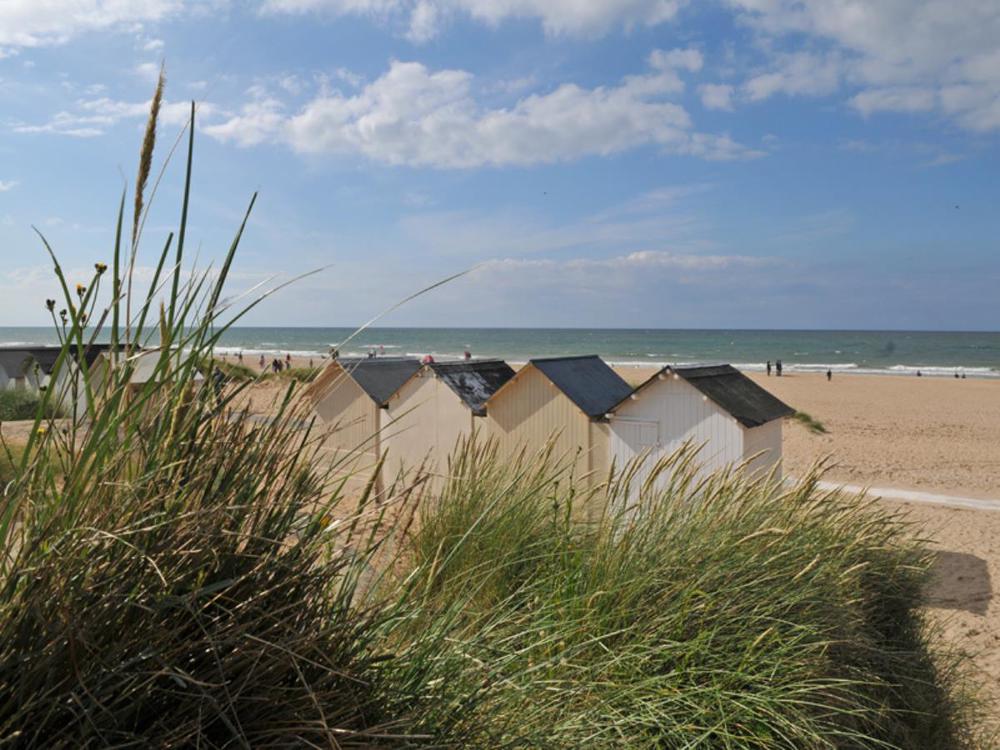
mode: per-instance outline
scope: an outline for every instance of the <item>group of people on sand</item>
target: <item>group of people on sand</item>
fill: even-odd
[[[783,362],[779,359],[775,361],[773,369],[774,369],[776,376],[781,377],[783,374]],[[772,373],[772,363],[769,359],[766,363],[766,372],[769,377]],[[828,382],[832,380],[832,369],[827,368],[825,375]]]

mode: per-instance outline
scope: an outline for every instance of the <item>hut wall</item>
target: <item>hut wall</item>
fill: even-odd
[[[649,467],[658,459],[679,449],[687,442],[700,449],[696,459],[702,473],[706,474],[743,459],[743,431],[734,418],[683,379],[669,377],[649,384],[638,395],[637,399],[625,402],[617,411],[611,423],[612,439],[612,452],[619,466],[629,458],[650,449]]]
[[[748,470],[752,472],[768,472],[776,467],[779,477],[781,472],[782,450],[782,419],[777,419],[755,428],[744,429],[744,459],[754,458],[748,465]]]
[[[576,476],[588,475],[594,459],[590,454],[593,439],[591,423],[587,416],[538,370],[526,365],[487,406],[487,434],[498,441],[502,454],[513,455],[523,447],[530,453],[541,449],[550,439],[554,439],[554,456],[561,461],[574,457]]]
[[[446,472],[449,458],[459,441],[470,434],[473,428],[473,414],[450,387],[437,378],[429,369],[424,369],[411,379],[393,396],[384,415],[382,436],[383,450],[387,457],[385,479],[397,476],[400,470],[413,470],[423,465],[426,470],[441,475]]]

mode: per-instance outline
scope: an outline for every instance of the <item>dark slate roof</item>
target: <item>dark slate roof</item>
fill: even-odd
[[[351,377],[380,407],[385,405],[394,393],[422,367],[420,361],[414,358],[376,357],[378,358],[339,358],[338,362]]]
[[[37,364],[43,374],[51,373],[62,347],[53,345],[42,346],[12,346],[0,347],[0,364],[10,377],[17,377],[25,373],[27,369],[32,363]],[[110,349],[110,344],[91,344],[84,347],[84,358],[88,365],[92,365],[101,353]],[[77,350],[75,346],[70,349],[70,354],[75,354]]]
[[[529,363],[541,372],[588,416],[592,418],[601,418],[612,408],[632,393],[631,387],[610,367],[596,355],[585,356],[533,359]]]
[[[735,368],[728,364],[667,367],[665,371],[677,374],[726,411],[746,427],[756,427],[771,421],[792,415],[795,410],[790,407]]]
[[[436,375],[448,385],[477,416],[485,416],[486,412],[485,402],[515,375],[514,370],[503,360],[479,360],[470,361],[439,363],[430,363],[429,366]]]

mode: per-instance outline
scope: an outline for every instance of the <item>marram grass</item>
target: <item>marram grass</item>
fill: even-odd
[[[200,376],[222,332],[246,311],[227,308],[222,291],[242,233],[241,226],[217,274],[194,274],[183,284],[167,237],[148,292],[125,305],[120,290],[133,289],[119,215],[109,310],[96,309],[103,266],[76,292],[54,264],[64,295],[63,354],[56,366],[70,373],[67,389],[88,400],[83,415],[55,428],[45,411],[64,393],[44,392],[30,441],[4,470],[0,518],[0,746],[35,748],[159,747],[710,748],[960,748],[977,746],[960,672],[934,654],[919,608],[930,559],[899,520],[869,504],[818,490],[811,478],[790,489],[734,472],[696,482],[692,454],[680,453],[657,470],[671,482],[629,498],[631,466],[599,488],[585,490],[553,455],[503,457],[494,444],[473,441],[457,450],[443,490],[420,498],[421,483],[392,482],[381,496],[370,481],[360,501],[342,496],[343,480],[323,459],[322,442],[291,379],[270,420],[248,420],[238,405],[248,382]],[[73,364],[72,350],[91,341],[88,319],[122,346],[110,377],[99,382]],[[144,343],[157,347],[156,377],[136,389],[129,382],[135,354]]]
[[[950,656],[936,655],[919,609],[931,559],[900,520],[866,501],[818,491],[813,477],[789,488],[734,472],[697,483],[690,468],[691,452],[682,451],[658,468],[673,479],[658,491],[649,483],[629,502],[622,481],[599,494],[575,496],[559,467],[546,457],[511,465],[498,461],[492,446],[469,446],[453,465],[453,479],[440,498],[425,505],[411,545],[413,568],[430,613],[460,609],[461,626],[450,642],[468,659],[469,680],[480,682],[480,703],[466,718],[476,737],[468,746],[736,748],[950,748],[978,746],[965,686]],[[591,522],[573,506],[577,502],[600,503],[607,511]]]

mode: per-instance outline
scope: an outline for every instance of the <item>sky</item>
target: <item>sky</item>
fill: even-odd
[[[467,274],[381,319],[384,325],[677,328],[776,328],[1000,330],[1000,4],[994,0],[70,0],[3,0],[0,11],[0,325],[45,325],[44,300],[58,291],[37,230],[51,243],[71,281],[87,281],[96,262],[109,262],[120,194],[131,194],[149,101],[162,63],[167,81],[154,167],[165,167],[139,246],[137,278],[147,278],[167,234],[179,224],[186,141],[166,160],[186,123],[191,100],[198,104],[187,253],[200,269],[219,266],[253,194],[259,192],[228,289],[233,295],[322,269],[269,298],[244,321],[256,325],[345,326],[364,322],[422,287],[461,271]]]

